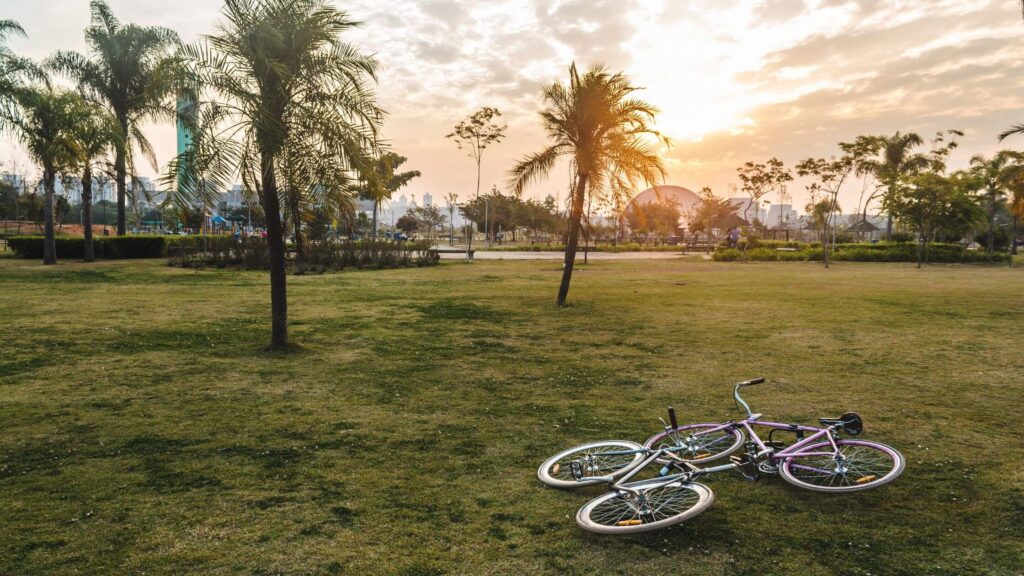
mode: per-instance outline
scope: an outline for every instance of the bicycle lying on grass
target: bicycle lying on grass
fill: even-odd
[[[576,519],[581,528],[597,533],[622,534],[650,531],[680,523],[700,513],[713,503],[714,495],[710,488],[696,481],[704,476],[734,469],[753,481],[763,474],[776,474],[797,487],[821,492],[844,493],[876,488],[892,481],[902,473],[905,463],[903,456],[895,449],[877,442],[839,438],[841,433],[854,437],[863,433],[863,422],[858,414],[850,412],[838,418],[819,418],[822,428],[759,420],[762,415],[754,413],[740,395],[741,388],[763,383],[764,377],[735,384],[733,396],[746,413],[746,418],[721,424],[703,423],[678,426],[673,408],[669,408],[669,425],[662,420],[664,431],[648,439],[644,445],[622,440],[592,442],[560,452],[543,463],[538,470],[538,477],[545,484],[559,488],[572,488],[608,483],[611,491],[590,501],[579,510]],[[629,483],[631,479],[653,464],[662,465],[655,478]],[[793,433],[796,441],[787,446],[772,438],[775,433]],[[767,441],[761,440],[754,427],[769,428]],[[703,467],[697,467],[730,456],[729,463]],[[731,456],[742,448],[742,456]]]

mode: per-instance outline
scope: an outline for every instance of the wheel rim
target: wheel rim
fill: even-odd
[[[843,457],[841,462],[829,455],[800,456],[799,453],[786,459],[784,467],[789,476],[798,483],[820,490],[848,491],[867,488],[887,481],[900,470],[901,457],[895,451],[874,443],[850,441],[837,441],[836,443]],[[823,451],[831,451],[831,444],[823,443],[803,449],[808,452]]]
[[[615,454],[608,453],[620,452],[638,449],[635,445],[623,443],[619,444],[604,443],[592,446],[587,446],[567,453],[562,456],[547,463],[546,474],[555,480],[570,483],[578,482],[572,474],[571,465],[572,461],[580,461],[583,469],[583,479],[611,475],[629,466],[643,455],[639,453]]]
[[[690,461],[703,461],[715,459],[730,451],[733,446],[737,446],[742,440],[738,431],[730,428],[690,438],[690,435],[703,429],[718,428],[720,424],[694,424],[677,428],[681,439],[688,447],[675,453],[679,456]],[[670,434],[663,432],[650,439],[646,445],[651,448],[674,447],[675,443],[671,438]]]
[[[638,488],[641,492],[641,498],[631,494],[616,493],[600,500],[596,504],[587,507],[586,519],[591,525],[618,530],[641,530],[688,514],[703,502],[702,493],[689,484],[674,482],[665,486],[657,486],[649,488]]]

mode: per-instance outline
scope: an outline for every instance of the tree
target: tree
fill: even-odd
[[[565,305],[574,266],[586,196],[615,194],[636,188],[640,180],[652,186],[666,175],[661,159],[648,139],[654,138],[666,145],[670,142],[652,127],[658,108],[632,96],[638,89],[621,73],[611,73],[602,67],[595,67],[580,76],[574,63],[570,66],[568,83],[555,82],[544,90],[545,108],[540,115],[551,146],[522,160],[513,168],[511,189],[518,195],[530,184],[547,176],[560,158],[568,158],[573,176],[568,239],[566,245],[564,269],[557,300],[558,307]]]
[[[215,141],[237,141],[240,148],[239,163],[244,192],[249,197],[258,197],[266,223],[271,286],[272,348],[287,346],[287,293],[283,209],[294,221],[318,208],[337,210],[351,205],[353,183],[350,174],[370,174],[370,158],[379,154],[378,135],[383,114],[366,82],[375,79],[376,62],[341,40],[341,34],[359,25],[324,0],[225,0],[224,20],[218,32],[195,45],[182,48],[192,75],[216,103]]]
[[[861,189],[857,204],[857,214],[861,215],[859,224],[866,223],[868,210],[871,204],[884,188],[878,185],[874,173],[873,166],[885,144],[884,137],[874,136],[857,136],[853,142],[843,143],[839,145],[845,154],[851,157],[854,165],[854,174],[861,178]]]
[[[457,206],[458,194],[451,192],[446,195],[447,206],[449,213],[449,223],[450,227],[449,234],[449,242],[450,246],[454,246],[454,214]]]
[[[985,209],[987,222],[986,245],[986,252],[992,254],[995,248],[996,216],[1001,205],[1005,203],[1010,185],[1024,174],[1024,155],[1014,152],[1004,151],[996,154],[991,160],[980,155],[974,156],[971,160],[971,171],[979,180],[983,194],[982,198]]]
[[[753,206],[759,206],[761,199],[780,188],[793,179],[789,171],[784,166],[783,162],[774,157],[764,164],[747,161],[743,166],[737,168],[738,176],[741,182],[741,190],[748,195],[750,199],[743,211],[743,219],[749,222],[748,211]]]
[[[428,240],[433,240],[435,230],[442,227],[447,220],[447,218],[438,206],[432,205],[418,207],[410,211],[410,215],[416,220],[418,224],[417,229],[425,230]]]
[[[825,267],[829,268],[829,230],[830,226],[834,228],[834,221],[838,208],[838,195],[845,181],[858,164],[853,156],[847,154],[838,158],[834,157],[830,160],[809,158],[799,163],[796,167],[798,175],[802,177],[812,177],[814,181],[808,186],[812,199],[808,213],[813,213],[821,208],[815,200],[819,192],[825,195],[825,210],[822,221],[818,222],[822,235],[823,260]]]
[[[1011,219],[1011,255],[1018,255],[1018,244],[1020,224],[1024,217],[1024,174],[1010,182],[1009,186],[1009,190],[1012,194],[1012,198],[1009,202],[1009,208]],[[1010,261],[1012,263],[1012,257]]]
[[[477,169],[476,198],[480,193],[481,169],[483,152],[490,146],[501,142],[507,129],[507,125],[496,123],[495,118],[501,117],[500,111],[493,107],[484,107],[460,122],[446,138],[452,139],[460,150],[468,150],[468,155],[474,160]]]
[[[700,194],[701,201],[698,205],[690,222],[690,229],[695,232],[706,232],[708,243],[711,243],[713,231],[730,225],[738,219],[737,211],[738,207],[726,199],[716,196],[710,187],[704,187]]]
[[[45,81],[45,76],[37,65],[29,59],[14,54],[8,47],[6,43],[7,38],[12,35],[26,37],[25,30],[14,20],[0,20],[0,129],[4,129],[17,115],[18,96],[30,80]]]
[[[925,142],[918,134],[897,132],[889,137],[879,137],[881,158],[866,159],[859,163],[861,170],[873,174],[878,181],[882,191],[883,205],[890,204],[910,176],[927,169],[930,164],[927,155],[913,151]],[[886,237],[891,238],[892,234],[893,214],[887,214]]]
[[[92,212],[93,178],[94,170],[108,171],[110,167],[101,165],[110,152],[117,149],[121,140],[122,132],[115,118],[101,107],[93,103],[82,101],[70,133],[77,153],[74,159],[74,166],[79,171],[81,184],[82,222],[84,233],[84,243],[83,260],[91,263],[95,260],[92,229],[93,219]]]
[[[393,152],[385,152],[375,159],[371,165],[372,173],[363,178],[365,183],[359,190],[360,197],[365,200],[373,200],[372,229],[372,236],[376,239],[378,227],[378,213],[380,205],[386,200],[391,198],[393,194],[405,186],[414,178],[422,176],[419,171],[396,172],[408,159]]]
[[[660,239],[664,239],[675,234],[679,226],[680,213],[679,208],[675,203],[667,201],[651,202],[640,205],[633,204],[626,210],[625,217],[632,232],[643,234],[646,238],[647,234],[653,234]]]
[[[172,118],[174,110],[165,102],[180,81],[178,62],[173,52],[180,44],[175,31],[161,27],[146,27],[121,23],[103,0],[90,0],[91,21],[85,32],[87,55],[71,51],[57,52],[48,65],[73,79],[86,93],[109,106],[121,129],[121,137],[115,151],[114,168],[117,191],[117,235],[126,235],[126,183],[128,170],[133,163],[133,144],[156,170],[156,159],[150,144],[142,132],[141,125],[148,120]]]
[[[400,217],[395,224],[394,226],[408,235],[410,235],[420,228],[420,223],[414,215],[410,213],[411,214],[406,214]]]
[[[44,225],[44,253],[43,264],[57,264],[54,222],[54,199],[55,183],[58,172],[71,165],[78,154],[75,141],[71,135],[78,117],[78,112],[83,104],[80,95],[71,92],[56,90],[49,86],[21,88],[16,95],[18,109],[15,116],[10,119],[10,126],[28,154],[41,168],[44,191],[43,213]]]
[[[888,200],[887,208],[892,214],[909,223],[918,235],[919,246],[918,255],[918,268],[929,260],[929,246],[941,230],[950,233],[961,233],[969,229],[979,216],[979,210],[971,195],[973,185],[970,181],[971,175],[958,174],[953,176],[946,176],[934,171],[927,171],[910,177],[905,186],[899,187],[896,195]]]

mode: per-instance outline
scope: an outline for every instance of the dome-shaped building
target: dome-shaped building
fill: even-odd
[[[680,216],[679,227],[685,228],[701,201],[698,195],[691,190],[680,186],[668,185],[662,185],[645,190],[634,197],[627,208],[629,210],[642,207],[647,204],[672,204],[678,209]]]
[[[639,206],[650,203],[668,203],[676,205],[681,213],[684,217],[690,214],[700,202],[699,196],[691,190],[683,187],[671,185],[663,185],[648,189],[635,196],[629,206]]]

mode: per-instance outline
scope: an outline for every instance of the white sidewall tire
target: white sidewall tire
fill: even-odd
[[[584,530],[598,534],[617,535],[633,534],[647,532],[665,528],[678,524],[696,516],[712,505],[715,499],[713,491],[704,484],[693,482],[682,483],[677,481],[673,484],[688,487],[698,494],[699,498],[698,502],[684,513],[655,522],[633,526],[610,526],[594,523],[589,520],[590,513],[595,507],[612,498],[619,498],[618,494],[614,492],[607,493],[592,500],[583,506],[576,515],[577,524]],[[660,479],[646,481],[628,484],[631,488],[642,488],[647,485],[654,485],[661,484]]]
[[[794,461],[798,461],[799,452],[793,456],[785,458],[779,466],[779,472],[783,479],[791,484],[800,488],[823,493],[848,493],[877,488],[889,483],[901,475],[905,467],[905,459],[899,451],[887,445],[877,442],[869,441],[840,439],[835,442],[840,445],[870,445],[883,447],[895,460],[893,469],[881,479],[862,485],[833,488],[818,486],[804,482],[795,477],[789,469],[789,464]],[[822,442],[804,448],[800,451],[814,451],[831,445],[827,442]]]
[[[552,477],[548,471],[557,462],[575,452],[605,446],[619,448],[623,450],[643,450],[643,446],[635,442],[620,440],[610,440],[593,442],[572,447],[556,454],[545,461],[537,470],[537,477],[543,483],[549,486],[562,489],[568,489],[594,485],[604,483],[600,480],[593,480],[567,481]],[[640,463],[646,456],[641,452],[637,452],[630,464],[610,475],[615,478],[619,478]]]

